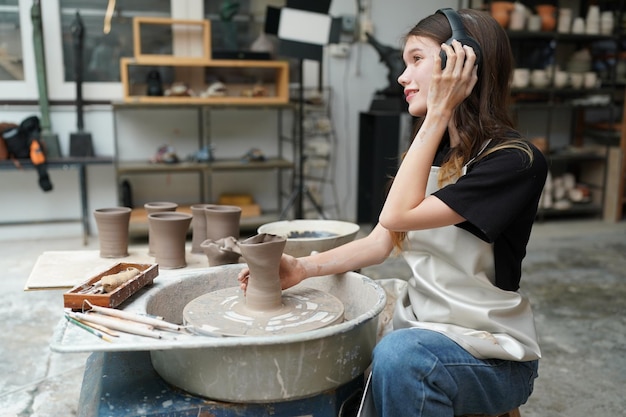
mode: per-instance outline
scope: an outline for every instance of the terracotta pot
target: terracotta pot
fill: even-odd
[[[128,256],[128,246],[129,224],[131,209],[127,207],[114,207],[112,208],[102,208],[94,210],[94,215],[98,230],[98,235],[100,247],[100,257],[105,258],[119,258]]]
[[[178,203],[169,202],[152,202],[144,204],[144,208],[148,215],[153,213],[162,212],[172,212],[176,210],[178,206]],[[150,223],[148,223],[148,245],[149,243],[148,253],[150,256],[154,256],[154,250],[152,241],[151,236],[150,227]]]
[[[173,212],[160,212],[147,215],[153,237],[154,253],[156,263],[159,264],[159,268],[168,269],[173,269],[185,267],[187,265],[185,255],[185,246],[186,236],[192,219],[192,215],[187,213]]]
[[[205,210],[206,228],[206,238],[215,241],[230,236],[239,239],[240,229],[241,207],[228,205],[208,205],[203,209]]]
[[[282,305],[282,292],[279,274],[279,267],[280,261],[286,242],[286,238],[279,236],[264,233],[253,236],[240,243],[240,249],[243,257],[248,265],[250,273],[246,290],[246,307],[252,310],[265,312],[280,309]]]
[[[496,1],[491,3],[491,15],[503,28],[507,28],[509,24],[511,12],[514,10],[515,6],[513,2],[505,1]]]
[[[206,224],[205,207],[209,206],[209,204],[200,203],[191,205],[192,219],[191,225],[192,231],[192,242],[191,253],[203,253],[202,243],[206,240],[206,235],[207,231]]]
[[[553,5],[547,4],[542,4],[534,6],[537,12],[541,19],[541,31],[554,31],[556,27],[557,21],[556,13],[557,11],[557,7]]]

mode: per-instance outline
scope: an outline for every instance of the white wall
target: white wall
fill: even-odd
[[[358,152],[358,122],[359,112],[367,111],[375,91],[385,87],[387,82],[386,67],[381,63],[375,50],[367,43],[352,43],[347,58],[332,57],[327,53],[322,68],[324,82],[334,90],[333,121],[337,136],[335,159],[337,166],[335,178],[342,219],[354,221],[356,217]],[[0,207],[0,218],[2,222],[47,219],[63,213],[60,217],[79,216],[77,185],[75,172],[50,171],[55,189],[45,194],[37,186],[35,173],[31,171],[19,172],[1,171],[0,190],[3,203]],[[130,155],[148,159],[160,145],[174,139],[182,157],[196,148],[197,126],[193,112],[150,110],[119,114],[116,123],[122,159]],[[217,156],[240,156],[251,147],[266,147],[269,156],[275,148],[275,126],[268,122],[272,116],[254,114],[246,111],[235,114],[225,114],[211,119]],[[458,7],[459,1],[371,0],[371,20],[374,36],[383,44],[400,47],[400,39],[418,20],[441,7]],[[110,106],[103,105],[85,106],[85,129],[92,134],[96,155],[111,157],[114,153],[114,117]],[[115,172],[112,166],[88,168],[90,209],[118,204]],[[63,154],[68,155],[70,133],[76,130],[75,110],[73,106],[52,106],[51,111],[52,129],[59,137]],[[39,113],[37,106],[0,106],[0,121],[18,122],[28,115]],[[0,238],[12,238],[24,231],[37,238],[38,231],[50,230],[40,224],[34,227],[0,227]],[[357,14],[354,0],[333,0],[330,12],[333,16]],[[305,80],[308,85],[317,86],[318,62],[305,62]],[[167,187],[178,190],[194,187],[192,179],[182,187],[168,182],[166,177],[159,179],[155,188],[161,192]],[[54,233],[81,233],[80,224],[56,229]],[[273,189],[261,189],[262,204],[271,204]],[[149,195],[143,190],[137,194],[139,200],[149,199]],[[261,186],[274,180],[258,177]],[[219,183],[223,190],[229,178],[221,178]],[[235,185],[251,180],[232,179]],[[220,135],[228,136],[228,140],[219,143]],[[239,136],[228,131],[236,127]],[[96,228],[92,218],[92,232]]]

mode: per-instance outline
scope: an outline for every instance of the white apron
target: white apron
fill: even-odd
[[[445,334],[479,359],[494,358],[518,361],[537,360],[540,356],[531,308],[527,298],[519,292],[505,291],[495,286],[495,275],[492,245],[483,241],[467,231],[453,225],[439,228],[407,232],[408,241],[402,254],[413,272],[406,285],[397,285],[397,280],[391,285],[383,285],[387,291],[395,289],[399,290],[393,316],[393,329],[408,328],[419,328],[432,330]],[[359,416],[375,415],[373,405],[370,401],[370,382],[368,378],[365,394]],[[426,196],[438,190],[437,180],[439,167],[431,167],[427,185]]]
[[[464,229],[452,225],[434,229],[408,232],[408,244],[403,254],[413,273],[403,294],[399,296],[394,312],[393,329],[413,327],[434,330],[445,334],[478,358],[494,358],[519,361],[537,360],[540,355],[531,308],[527,298],[519,292],[508,291],[496,288],[492,245],[483,241]],[[426,193],[430,195],[438,189],[437,182],[438,167],[431,167]]]

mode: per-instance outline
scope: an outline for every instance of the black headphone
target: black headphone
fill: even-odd
[[[476,65],[480,64],[482,53],[479,43],[475,39],[468,35],[461,21],[459,14],[453,8],[442,8],[435,12],[445,16],[449,23],[452,31],[452,35],[445,43],[449,46],[455,38],[458,41],[463,45],[467,45],[472,47],[477,57],[476,60]],[[445,51],[441,50],[440,54],[441,60],[441,65],[442,69],[446,67],[447,57]]]

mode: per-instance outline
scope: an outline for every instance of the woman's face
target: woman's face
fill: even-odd
[[[404,87],[405,98],[408,104],[408,110],[411,115],[416,116],[425,116],[427,109],[426,103],[433,70],[435,56],[438,55],[441,49],[440,45],[430,38],[424,37],[411,36],[406,41],[403,52],[403,57],[406,67],[403,73],[398,78],[398,83]]]

